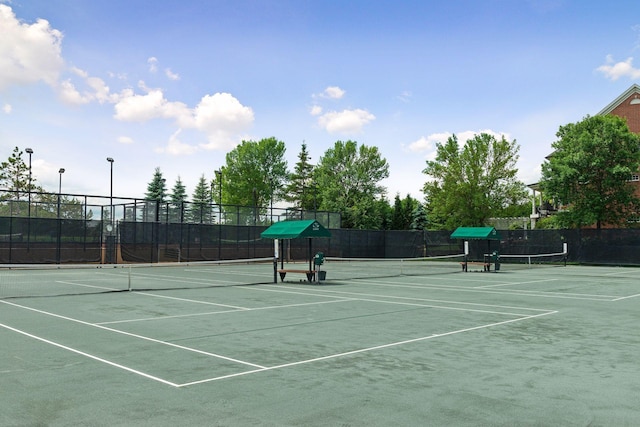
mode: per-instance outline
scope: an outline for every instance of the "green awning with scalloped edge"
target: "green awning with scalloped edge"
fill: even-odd
[[[261,233],[261,237],[265,239],[280,239],[309,238],[322,238],[331,237],[331,233],[316,220],[312,219],[313,220],[295,220],[276,222],[263,232]]]
[[[500,240],[501,238],[500,233],[493,227],[458,227],[450,236],[451,239],[478,240]]]

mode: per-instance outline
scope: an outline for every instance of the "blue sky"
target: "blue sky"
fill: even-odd
[[[108,157],[114,158],[114,196],[142,197],[156,167],[160,167],[170,190],[179,175],[191,196],[200,175],[209,180],[224,162],[225,154],[243,139],[257,140],[272,136],[285,142],[290,169],[294,167],[302,142],[306,142],[314,164],[338,139],[378,147],[390,165],[390,178],[384,182],[390,197],[409,194],[422,200],[425,161],[434,156],[435,144],[455,133],[462,141],[481,131],[504,135],[520,144],[519,178],[526,183],[536,182],[559,126],[596,114],[640,78],[640,3],[636,1],[532,0],[363,1],[335,0],[185,0],[181,2],[158,0],[0,0],[0,159],[8,159],[14,146],[33,148],[33,174],[45,189],[57,191],[60,167],[66,170],[61,180],[63,193],[109,195],[110,179]]]

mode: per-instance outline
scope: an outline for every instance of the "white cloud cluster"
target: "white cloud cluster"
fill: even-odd
[[[361,132],[364,126],[375,119],[374,115],[367,111],[362,109],[353,109],[355,110],[332,111],[325,113],[318,118],[318,124],[328,132],[334,134],[334,133],[349,134],[357,133]]]
[[[311,107],[310,114],[318,117],[318,125],[329,133],[352,134],[361,132],[364,126],[376,118],[373,114],[363,109],[346,109],[342,111],[329,111],[325,113],[322,107],[316,104]],[[346,91],[337,86],[329,86],[322,93],[312,95],[313,98],[320,98],[338,100],[344,97]]]
[[[12,110],[12,106],[9,104],[4,104],[2,111],[6,114],[11,114]]]
[[[42,81],[52,86],[56,85],[60,73],[64,65],[64,61],[61,55],[61,49],[62,33],[50,27],[49,22],[41,19],[30,25],[19,21],[9,6],[0,3],[0,27],[2,36],[0,38],[0,90],[16,84],[29,84]]]
[[[344,90],[337,86],[330,86],[325,89],[321,96],[332,99],[339,99],[343,98],[344,94],[346,93]]]
[[[607,78],[614,81],[622,77],[627,77],[631,79],[636,79],[640,78],[640,69],[633,67],[633,58],[629,57],[626,61],[614,62],[613,57],[608,55],[604,64],[597,68],[597,71],[601,72]]]
[[[167,100],[161,88],[149,89],[142,80],[138,85],[142,94],[129,88],[114,93],[103,79],[91,76],[80,68],[67,66],[61,54],[62,32],[51,28],[47,20],[39,20],[31,25],[20,22],[9,6],[0,3],[0,90],[18,84],[31,84],[42,81],[54,89],[62,102],[72,105],[81,105],[95,102],[114,105],[114,118],[121,121],[142,122],[154,119],[173,120],[179,128],[194,129],[207,135],[208,142],[200,146],[205,149],[224,149],[234,146],[253,123],[254,117],[252,109],[242,105],[232,94],[220,93],[204,96],[193,109],[181,102]],[[171,154],[192,152],[198,147],[190,147],[178,141],[179,131],[172,135],[164,152]],[[155,57],[148,57],[147,64],[151,73],[157,72],[159,60]],[[171,80],[179,80],[181,76],[165,67],[165,75]],[[341,96],[339,88],[327,88],[331,96]],[[8,115],[11,111],[11,106],[7,104],[1,109]],[[119,139],[120,143],[131,143],[134,141]],[[121,80],[121,75],[111,75]]]
[[[158,72],[158,59],[155,57],[149,57],[147,60],[148,68],[149,72],[154,73]],[[165,76],[171,80],[179,80],[180,78],[179,74],[175,73],[169,68],[165,68]]]

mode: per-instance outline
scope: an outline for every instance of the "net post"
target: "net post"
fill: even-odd
[[[132,291],[131,280],[131,264],[129,264],[128,271],[128,290],[129,292]]]
[[[274,239],[274,248],[273,269],[273,275],[274,273],[273,279],[275,284],[277,284],[277,276],[278,276],[277,272],[278,268],[279,248],[279,241],[278,239]]]

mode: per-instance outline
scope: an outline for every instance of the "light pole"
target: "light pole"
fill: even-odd
[[[218,183],[218,195],[219,215],[219,222],[222,223],[222,171],[223,170],[219,169],[215,171]]]
[[[219,215],[218,226],[218,259],[221,260],[222,256],[221,250],[222,246],[221,242],[222,240],[222,222],[223,224],[222,215],[222,172],[221,168],[215,171],[218,182],[218,189],[219,193],[218,202]]]
[[[60,219],[60,214],[61,196],[61,189],[62,175],[65,171],[65,169],[64,168],[60,168],[59,171],[59,183],[58,202],[58,219]]]
[[[110,219],[112,223],[113,221],[113,167],[114,159],[111,157],[107,157],[106,159],[110,164]]]
[[[59,189],[57,201],[57,233],[56,256],[56,261],[59,265],[61,262],[61,255],[62,227],[62,222],[60,213],[61,201],[61,185],[62,175],[66,170],[63,168],[59,168]]]
[[[28,191],[28,216],[30,219],[31,207],[31,194],[32,172],[32,157],[33,151],[31,148],[27,148],[26,147],[25,152],[29,154],[29,170]]]

